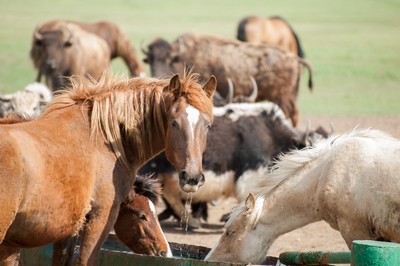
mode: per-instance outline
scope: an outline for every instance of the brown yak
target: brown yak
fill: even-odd
[[[237,39],[243,41],[258,43],[262,43],[276,45],[288,51],[290,51],[302,58],[305,56],[298,37],[288,22],[281,17],[277,16],[266,18],[261,17],[257,16],[250,16],[242,19],[239,23],[237,33]]]
[[[212,75],[216,76],[218,81],[217,90],[224,98],[228,93],[228,82],[230,78],[235,86],[235,95],[250,95],[254,86],[252,80],[248,77],[253,77],[258,87],[257,101],[269,100],[277,104],[291,120],[294,126],[297,126],[298,118],[297,96],[302,67],[306,66],[310,73],[308,85],[312,89],[312,73],[311,66],[303,59],[292,53],[272,45],[250,43],[227,39],[215,36],[187,33],[178,37],[172,44],[160,38],[148,45],[148,50],[141,49],[148,56],[143,61],[149,64],[153,76],[160,76],[172,73],[183,73],[184,69],[193,67],[207,79]]]
[[[73,21],[68,21],[69,23],[73,23],[79,26],[83,29],[97,35],[106,41],[110,49],[111,53],[111,59],[118,57],[122,58],[128,67],[132,76],[145,76],[144,70],[138,55],[135,49],[126,35],[124,35],[120,28],[114,23],[107,21],[102,21],[95,23],[89,23]]]
[[[104,71],[108,68],[111,55],[107,44],[103,39],[92,33],[85,31],[75,24],[64,21],[53,21],[37,27],[33,33],[32,46],[30,55],[34,65],[38,70],[38,75],[37,80],[39,83],[41,75],[45,75],[45,82],[48,87],[54,91],[58,90],[69,85],[69,77],[75,74],[86,76],[91,76],[95,79],[99,79]]]

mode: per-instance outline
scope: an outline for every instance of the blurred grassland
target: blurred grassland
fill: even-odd
[[[400,1],[381,0],[383,1],[367,0],[339,1],[311,0],[304,1],[294,0],[271,1],[267,0],[244,0],[166,1],[156,0],[140,1],[118,0],[111,1],[43,0],[28,1],[24,0],[0,0],[0,93],[17,91],[35,79],[35,73],[29,55],[32,32],[38,23],[60,18],[93,22],[101,20],[109,20],[117,23],[130,38],[142,58],[140,47],[141,40],[146,44],[160,36],[173,41],[178,35],[189,31],[219,35],[235,39],[237,24],[246,15],[257,15],[264,16],[279,15],[287,19],[299,36],[307,58],[313,64],[315,88],[311,94],[306,85],[308,74],[304,74],[299,94],[300,115],[395,115],[400,113]],[[120,59],[112,61],[113,72],[124,73],[128,71]],[[149,74],[148,66],[145,71]]]

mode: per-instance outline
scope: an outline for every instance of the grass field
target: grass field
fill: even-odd
[[[29,57],[31,34],[37,24],[48,20],[60,18],[89,21],[108,20],[116,22],[131,39],[138,51],[142,40],[147,43],[159,36],[172,40],[182,33],[190,31],[215,34],[235,38],[238,21],[246,15],[259,15],[263,16],[280,15],[288,20],[300,37],[307,59],[313,64],[315,89],[311,94],[306,87],[307,75],[303,77],[299,100],[300,114],[331,115],[356,115],[383,114],[391,115],[400,114],[400,0],[357,0],[349,1],[285,0],[277,1],[255,0],[240,1],[236,0],[170,1],[157,0],[141,1],[117,0],[112,1],[42,0],[29,1],[23,0],[0,0],[0,92],[4,93],[21,89],[35,79],[35,72]],[[112,64],[112,69],[116,72],[127,72],[121,60],[115,60]]]

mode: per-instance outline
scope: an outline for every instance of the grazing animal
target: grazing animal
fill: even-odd
[[[111,59],[111,52],[105,40],[92,33],[84,30],[76,24],[61,20],[46,23],[39,26],[34,30],[30,55],[35,68],[38,69],[38,75],[36,81],[39,82],[41,75],[45,76],[45,84],[54,91],[59,90],[69,85],[69,81],[68,77],[74,75],[90,76],[98,80],[108,67]]]
[[[400,242],[400,193],[400,174],[400,141],[378,130],[356,130],[346,134],[333,136],[312,148],[292,152],[281,157],[274,170],[262,181],[258,183],[259,190],[255,191],[256,199],[252,194],[234,210],[219,241],[207,256],[206,260],[223,261],[258,264],[264,259],[270,246],[278,236],[313,222],[324,220],[333,228],[339,230],[350,250],[353,240],[376,240]]]
[[[309,71],[309,88],[312,88],[312,72],[310,64],[292,53],[271,45],[250,43],[227,39],[215,36],[187,33],[180,36],[171,44],[164,40],[159,38],[148,45],[148,50],[141,49],[147,56],[144,61],[149,64],[153,76],[160,76],[171,73],[182,73],[186,67],[193,67],[207,79],[214,74],[218,81],[217,91],[225,98],[228,93],[228,80],[231,79],[236,88],[235,95],[250,95],[253,85],[249,77],[253,77],[258,87],[257,101],[267,100],[276,103],[296,127],[298,120],[297,98],[300,78],[304,65]]]
[[[224,197],[234,196],[241,200],[251,191],[255,180],[262,178],[279,154],[287,152],[293,149],[300,148],[310,145],[307,141],[318,135],[312,132],[304,132],[292,127],[278,106],[272,103],[261,103],[243,104],[229,104],[223,107],[213,109],[215,120],[213,128],[209,131],[206,151],[203,157],[203,165],[205,177],[205,183],[199,190],[191,196],[193,203],[208,202]],[[179,220],[185,211],[185,207],[182,201],[188,199],[188,194],[179,189],[179,183],[177,174],[164,155],[161,154],[151,160],[140,170],[140,174],[151,173],[156,173],[163,184],[163,196],[172,210]],[[186,222],[190,228],[198,228],[200,224],[200,218],[189,215]],[[170,217],[165,212],[159,215],[159,220]],[[182,223],[186,223],[184,218]]]
[[[11,94],[0,95],[0,118],[6,117],[14,112],[25,113],[30,117],[35,118],[39,116],[43,111],[45,107],[50,101],[52,98],[52,92],[44,85],[36,82],[26,86],[23,90],[18,91]]]
[[[302,58],[304,58],[304,53],[297,35],[287,21],[281,17],[277,16],[273,16],[265,19],[265,18],[257,16],[250,16],[242,19],[239,23],[237,33],[237,39],[241,41],[257,43],[262,43],[274,45],[278,46],[297,55]]]
[[[77,265],[95,265],[100,247],[115,223],[121,204],[127,196],[134,182],[137,171],[145,162],[165,149],[168,158],[180,173],[182,189],[188,192],[197,190],[204,180],[201,161],[206,144],[207,130],[213,122],[212,104],[211,99],[216,86],[216,80],[213,76],[203,87],[197,81],[197,74],[185,74],[181,80],[177,74],[170,79],[135,78],[128,80],[118,79],[106,73],[98,82],[79,77],[72,79],[72,87],[53,99],[42,115],[37,119],[22,123],[4,124],[0,125],[0,185],[2,190],[0,200],[0,264],[5,264],[19,253],[19,249],[39,246],[51,243],[56,247],[63,247],[82,230],[80,250]],[[52,260],[52,265],[61,265],[61,261]]]

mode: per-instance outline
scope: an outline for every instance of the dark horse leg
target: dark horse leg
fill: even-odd
[[[0,244],[0,266],[18,266],[19,264],[20,252],[20,248],[10,247],[8,247],[2,244]]]
[[[78,237],[79,236],[73,236],[61,241],[59,241],[53,244],[53,249],[51,265],[54,266],[67,266],[71,265],[74,260],[74,255],[75,245],[77,241]]]

